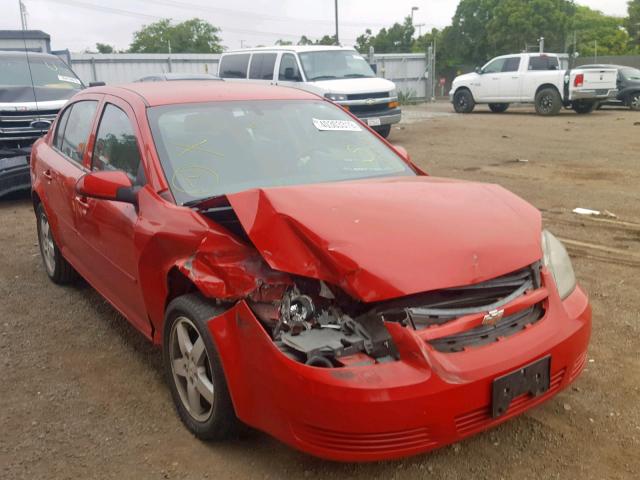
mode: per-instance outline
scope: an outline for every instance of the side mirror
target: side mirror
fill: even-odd
[[[78,195],[99,199],[117,201],[126,203],[137,204],[137,193],[134,189],[131,181],[127,175],[122,171],[95,171],[84,175],[78,181],[75,188]]]
[[[482,68],[477,66],[476,66],[474,70],[476,74],[482,74],[483,72],[482,73]]]
[[[393,146],[398,153],[402,156],[402,158],[411,163],[411,158],[408,152],[403,146],[399,145],[393,145]]]

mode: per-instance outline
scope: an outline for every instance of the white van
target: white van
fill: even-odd
[[[304,89],[325,97],[346,108],[385,138],[389,135],[392,124],[398,123],[401,119],[401,111],[398,100],[395,84],[388,80],[377,77],[365,59],[354,49],[335,46],[282,46],[239,50],[226,53],[222,55],[219,66],[218,76],[226,80],[261,82]]]

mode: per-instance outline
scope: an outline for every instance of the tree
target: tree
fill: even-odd
[[[578,6],[573,21],[573,29],[576,33],[576,49],[583,57],[595,56],[596,52],[596,41],[597,43],[597,53],[600,55],[623,55],[629,52],[629,46],[630,38],[628,32],[623,28],[623,19],[605,15],[601,12],[589,8],[584,6]]]
[[[98,52],[98,53],[105,54],[110,54],[115,52],[115,50],[113,46],[106,44],[100,43],[96,43],[96,48]]]
[[[357,39],[357,49],[362,53],[367,53],[372,46],[376,53],[404,53],[412,51],[413,41],[413,36],[415,32],[411,17],[407,16],[402,24],[396,23],[388,29],[382,28],[374,37],[371,30],[367,29],[364,34],[360,35]]]
[[[298,45],[313,45],[313,41],[306,36],[304,35],[303,34],[297,44]]]
[[[223,49],[220,43],[222,39],[217,35],[221,32],[218,28],[203,20],[195,18],[173,25],[170,19],[163,19],[146,26],[134,33],[134,39],[129,49],[130,53],[166,53],[170,50],[175,53],[221,53]]]
[[[627,31],[631,39],[630,45],[635,47],[636,52],[640,53],[640,0],[630,0],[628,3],[628,16],[624,23]]]
[[[285,40],[280,39],[275,42],[275,45],[282,46],[288,46],[293,45],[293,42],[286,40]]]

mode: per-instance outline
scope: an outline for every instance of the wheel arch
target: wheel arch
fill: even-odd
[[[464,91],[468,91],[471,95],[475,102],[475,98],[471,89],[467,86],[461,86],[457,88],[454,93],[454,98],[459,92]]]
[[[554,89],[560,96],[562,100],[562,94],[559,90],[556,85],[550,83],[546,83],[541,85],[536,89],[535,96],[537,96],[543,89],[550,88]]]

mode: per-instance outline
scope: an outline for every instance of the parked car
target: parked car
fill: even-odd
[[[174,73],[158,73],[145,76],[135,81],[138,82],[144,82],[167,81],[196,80],[222,80],[218,77],[210,74],[202,73],[184,73],[176,72]]]
[[[640,69],[624,66],[599,64],[597,65],[584,65],[579,68],[584,69],[594,69],[598,70],[604,68],[615,68],[618,72],[617,83],[618,93],[616,97],[608,99],[600,103],[600,105],[626,106],[635,111],[640,111]]]
[[[19,190],[29,190],[30,180],[28,160],[33,142],[45,133],[61,108],[71,97],[85,86],[75,74],[61,59],[54,55],[29,52],[0,51],[0,196]]]
[[[393,147],[332,102],[302,90],[228,82],[148,83],[88,89],[74,97],[45,138],[37,141],[32,152],[33,200],[45,273],[56,283],[70,283],[78,272],[140,331],[163,350],[164,368],[176,409],[187,428],[201,439],[225,439],[236,431],[239,420],[299,449],[329,459],[358,461],[394,458],[431,450],[495,426],[551,398],[574,381],[584,367],[591,326],[591,311],[586,293],[578,286],[568,253],[558,239],[543,228],[538,210],[497,185],[430,177],[413,164],[404,150]]]
[[[377,77],[366,60],[354,49],[334,46],[284,46],[239,50],[223,54],[220,61],[219,76],[224,79],[234,81],[243,80],[299,88],[325,97],[347,109],[385,138],[389,136],[392,125],[401,121],[401,110],[395,84],[388,80]]]
[[[580,114],[591,113],[599,101],[615,98],[618,92],[616,83],[617,71],[611,68],[591,69],[564,69],[568,59],[556,54],[525,53],[500,56],[493,59],[474,72],[459,76],[453,81],[450,98],[457,113],[469,113],[473,111],[476,104],[488,104],[493,113],[504,113],[511,103],[534,103],[537,114],[544,115],[557,115],[563,107],[570,108]]]

